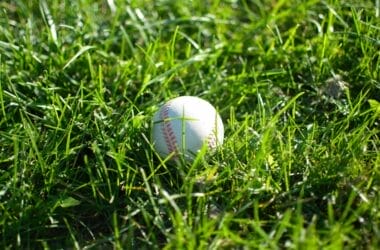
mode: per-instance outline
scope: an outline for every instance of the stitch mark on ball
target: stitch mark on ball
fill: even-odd
[[[172,127],[169,119],[169,115],[170,103],[167,103],[162,109],[160,113],[160,118],[163,122],[161,124],[162,131],[165,142],[166,145],[169,152],[168,153],[170,154],[174,152],[176,156],[178,153],[177,147],[177,143],[174,131]]]
[[[213,129],[211,133],[208,135],[207,140],[207,144],[209,149],[213,149],[217,147],[217,137],[215,129]]]

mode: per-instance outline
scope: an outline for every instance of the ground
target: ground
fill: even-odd
[[[0,246],[5,249],[71,248],[120,249],[164,248],[169,249],[277,249],[281,248],[300,249],[376,249],[380,243],[380,156],[379,152],[380,84],[380,1],[295,0],[291,1],[210,0],[176,1],[165,0],[93,1],[86,0],[64,1],[14,1],[0,3]],[[225,143],[213,154],[201,154],[193,164],[172,164],[158,155],[151,142],[152,116],[165,101],[180,95],[200,96],[214,105],[225,123]]]

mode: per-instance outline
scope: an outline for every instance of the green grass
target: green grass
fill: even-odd
[[[296,0],[292,1],[204,0],[182,1],[159,0],[117,1],[27,1],[16,0],[0,3],[0,245],[2,249],[75,248],[157,249],[280,249],[376,249],[380,244],[380,132],[380,5],[379,1]],[[225,143],[215,155],[200,158],[193,164],[174,166],[158,158],[150,142],[151,117],[163,102],[178,95],[194,95],[209,100],[219,111],[225,124]]]

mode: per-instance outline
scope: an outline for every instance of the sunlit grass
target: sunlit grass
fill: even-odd
[[[380,172],[379,135],[380,38],[378,1],[263,1],[106,1],[86,1],[54,2],[41,0],[0,3],[0,245],[4,248],[115,248],[119,249],[162,248],[172,249],[277,248],[311,249],[374,248],[379,245]],[[194,95],[206,99],[216,107],[225,122],[225,144],[212,155],[200,155],[193,164],[172,164],[159,157],[150,144],[152,116],[164,102],[179,95]]]

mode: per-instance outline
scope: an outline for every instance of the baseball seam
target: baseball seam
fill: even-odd
[[[168,102],[163,108],[160,113],[160,118],[163,122],[161,127],[166,146],[170,154],[174,152],[177,154],[177,142],[175,134],[170,122],[170,121],[166,120],[169,119],[169,111],[170,105]]]
[[[208,148],[211,149],[216,148],[217,144],[216,132],[213,128],[213,131],[208,135],[207,140]]]
[[[218,127],[217,119],[219,119],[216,116],[215,121],[215,123],[213,128],[210,134],[208,135],[207,140],[207,144],[209,149],[215,149],[218,145],[218,134],[217,136]],[[217,114],[215,115],[217,116]]]

